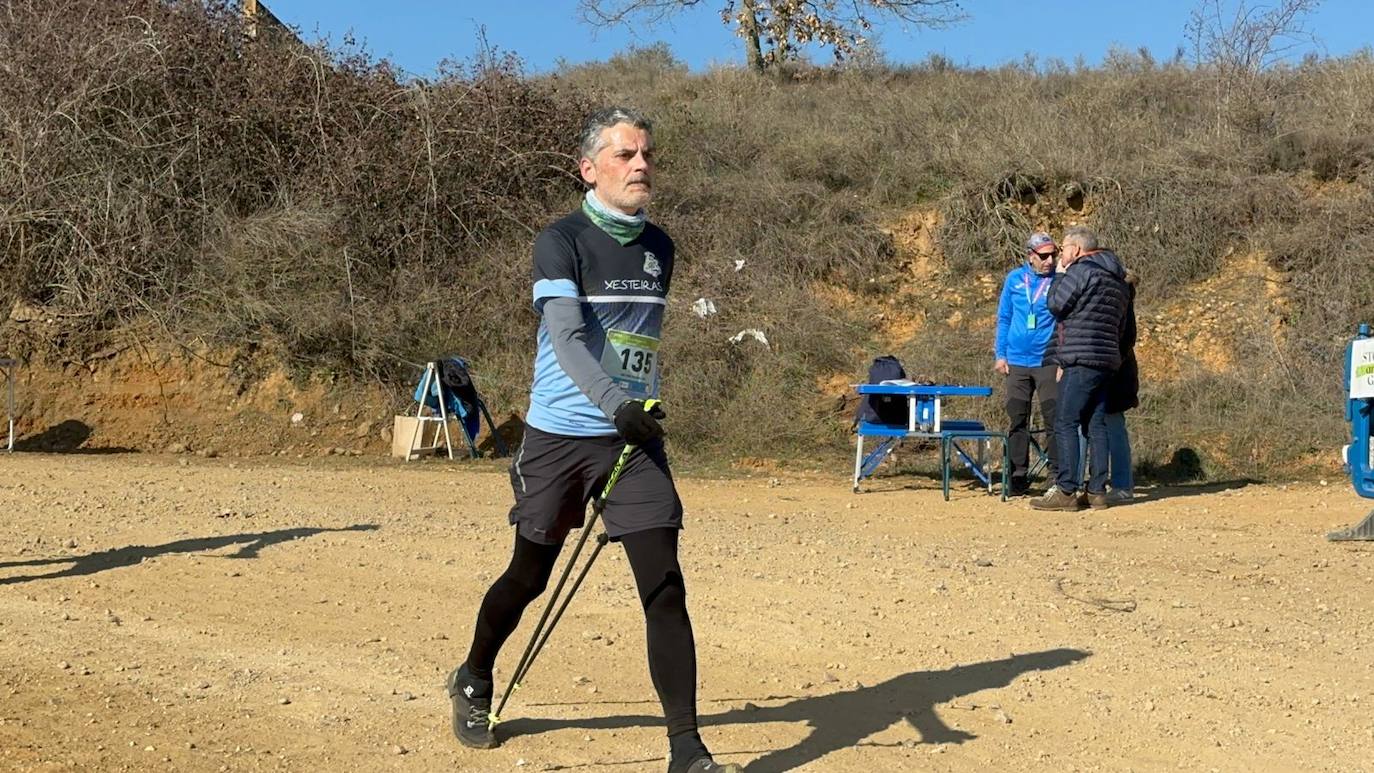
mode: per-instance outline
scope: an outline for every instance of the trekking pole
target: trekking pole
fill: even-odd
[[[558,602],[563,588],[594,526],[603,513],[609,496],[636,446],[627,443],[613,468],[601,493],[593,502],[592,514],[570,556],[546,607],[514,672],[508,689],[504,692],[495,712],[490,715],[490,724],[494,726],[500,722],[500,715],[512,693],[520,688],[535,659],[549,639],[555,626],[569,605],[574,595],[583,582],[597,557],[609,540],[608,535],[603,532],[597,536],[597,543],[550,622],[550,616]],[[661,401],[648,399],[645,403],[646,410],[651,409]]]

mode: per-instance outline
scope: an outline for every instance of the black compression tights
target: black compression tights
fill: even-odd
[[[686,607],[685,587],[677,557],[678,529],[662,528],[629,534],[622,538],[645,613],[650,674],[663,708],[669,736],[697,729],[695,641]],[[561,547],[541,545],[517,535],[511,563],[486,594],[479,612],[474,637],[467,664],[474,676],[489,679],[499,650],[517,626],[525,608],[545,590]]]

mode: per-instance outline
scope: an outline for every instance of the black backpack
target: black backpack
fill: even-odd
[[[908,398],[903,395],[870,395],[860,400],[854,421],[854,427],[860,422],[874,422],[884,424],[903,425],[908,422],[909,415]],[[869,369],[867,384],[877,384],[889,380],[906,379],[906,373],[902,364],[894,355],[883,355],[874,359]]]
[[[452,356],[441,361],[439,377],[445,392],[456,397],[462,404],[466,416],[476,416],[477,408],[481,401],[465,362],[461,357]]]

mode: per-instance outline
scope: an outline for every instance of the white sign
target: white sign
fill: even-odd
[[[1350,378],[1350,387],[1349,398],[1354,399],[1374,398],[1374,338],[1366,338],[1353,341],[1351,347]]]

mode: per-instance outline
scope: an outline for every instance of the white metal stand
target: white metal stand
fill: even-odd
[[[422,448],[416,448],[417,441],[424,436],[423,429],[427,422],[439,422],[442,431],[443,445],[449,459],[453,460],[453,454],[449,430],[445,396],[443,392],[443,386],[438,373],[438,362],[427,362],[420,392],[422,399],[418,401],[415,428],[409,445],[416,453],[437,450],[439,445]],[[438,404],[438,416],[424,416],[425,403],[433,388]],[[412,458],[408,452],[407,460]],[[436,431],[436,440],[440,434]]]
[[[13,452],[15,435],[15,418],[14,369],[17,362],[11,358],[0,358],[0,370],[4,371],[6,377],[7,397],[7,419],[8,429],[7,452]]]

